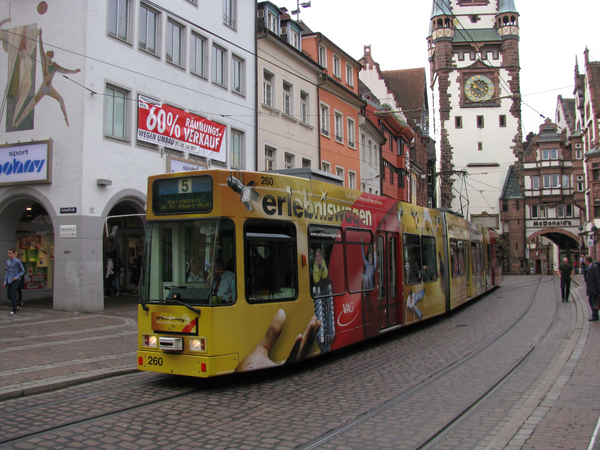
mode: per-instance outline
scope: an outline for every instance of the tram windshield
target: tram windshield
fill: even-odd
[[[189,305],[222,305],[233,304],[236,300],[234,223],[227,219],[202,219],[198,220],[147,222],[145,233],[145,248],[140,285],[140,303],[183,303]]]

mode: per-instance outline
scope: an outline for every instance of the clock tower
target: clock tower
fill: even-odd
[[[523,160],[520,93],[519,38],[519,17],[514,0],[433,0],[428,46],[433,96],[436,109],[434,121],[435,134],[439,147],[439,168],[440,202],[442,207],[448,208],[470,220],[503,232],[501,200],[511,166],[512,175],[523,191]]]

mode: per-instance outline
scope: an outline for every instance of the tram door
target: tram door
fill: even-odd
[[[378,292],[378,300],[380,315],[380,328],[387,328],[402,323],[402,309],[400,304],[398,270],[398,256],[399,234],[392,232],[378,232],[377,237],[377,269],[379,289]]]

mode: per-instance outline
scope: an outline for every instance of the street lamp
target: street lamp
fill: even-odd
[[[299,15],[301,10],[300,7],[305,8],[307,8],[311,6],[311,1],[300,3],[300,0],[297,0],[297,9],[292,11],[291,13],[292,15],[296,15],[296,21],[299,21]]]

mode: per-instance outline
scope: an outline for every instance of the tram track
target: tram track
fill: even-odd
[[[399,404],[418,395],[422,391],[434,383],[442,380],[450,374],[474,358],[481,354],[513,330],[523,319],[532,306],[544,278],[539,278],[536,283],[525,283],[531,286],[535,285],[534,292],[530,295],[527,303],[519,315],[519,318],[482,346],[418,384],[349,422],[314,439],[309,443],[294,447],[300,450],[309,450],[318,448],[330,442],[339,436],[356,429],[365,423],[374,419]],[[433,448],[437,444],[493,394],[527,361],[547,336],[555,322],[557,313],[556,302],[552,319],[542,334],[524,354],[502,374],[480,395],[441,426],[430,432],[428,436],[410,448],[416,450],[428,449]],[[521,291],[525,286],[518,286],[508,291]],[[552,277],[549,282],[555,283]]]
[[[0,412],[0,419],[5,423],[23,422],[23,417],[27,418],[25,432],[12,432],[5,430],[0,440],[0,446],[20,442],[38,436],[58,431],[62,429],[95,421],[104,418],[141,408],[180,398],[203,389],[208,389],[214,382],[200,388],[196,386],[173,394],[175,380],[181,378],[164,375],[149,380],[132,382],[117,387],[104,389],[83,394],[69,395],[70,390],[66,389],[52,395],[44,394],[35,397],[41,399],[51,397],[48,401],[40,401],[32,406],[18,407],[7,412]],[[82,400],[94,405],[103,404],[119,404],[118,402],[110,403],[109,398],[123,398],[128,391],[128,396],[133,398],[144,397],[141,392],[137,394],[130,394],[134,390],[152,390],[153,396],[161,391],[161,386],[168,394],[150,400],[118,408],[111,408],[107,411],[93,413],[91,407],[87,415],[75,417],[82,414],[82,410],[76,404]],[[56,418],[56,423],[44,426],[43,424],[48,422],[53,413],[63,407],[73,410],[73,415],[62,420]],[[5,402],[3,408],[10,409],[11,402],[19,405],[19,400]],[[27,402],[36,402],[36,398],[30,397]],[[56,395],[63,396],[58,399],[53,399]]]
[[[290,383],[300,398],[323,397],[323,393],[340,383],[354,390],[350,381],[360,380],[362,386],[373,384],[380,371],[397,371],[396,361],[406,361],[404,366],[418,363],[408,378],[404,374],[397,379],[403,382],[386,391],[376,388],[372,392],[379,394],[370,401],[374,406],[368,409],[348,409],[340,414],[339,427],[333,426],[319,435],[312,434],[310,442],[284,448],[318,448],[356,429],[416,397],[428,387],[441,382],[467,364],[520,324],[531,307],[539,289],[544,283],[553,282],[552,278],[541,277],[534,283],[519,283],[517,287],[507,289],[501,288],[444,316],[442,320],[425,321],[422,326],[410,327],[332,354],[308,361],[296,367],[288,366],[279,370],[248,373],[241,376],[224,377],[199,381],[180,377],[165,376],[146,382],[129,383],[99,392],[81,394],[11,410],[15,414],[0,413],[4,423],[14,423],[16,418],[27,424],[9,436],[6,432],[0,440],[0,447],[18,448],[17,444],[85,429],[88,434],[111,423],[125,422],[129,428],[141,420],[136,418],[155,414],[160,411],[193,410],[191,405],[206,404],[214,405],[215,424],[207,435],[218,435],[227,431],[229,410],[234,404],[241,420],[236,426],[246,430],[252,429],[254,417],[260,417],[263,411],[271,411],[264,393],[273,391],[278,398],[285,398]],[[483,335],[476,323],[484,321],[486,316],[498,315],[501,308],[511,308],[510,313],[493,335],[477,346],[457,346],[471,333],[476,333],[475,342]],[[471,414],[467,407],[430,433],[428,437],[408,448],[432,448]],[[512,367],[513,372],[527,360],[547,334],[556,317],[556,304],[554,316],[544,333]],[[422,362],[413,355],[431,347],[440,349],[445,358],[433,361],[430,356]],[[490,397],[511,374],[507,374],[495,381],[487,390]],[[514,298],[529,289],[533,290],[527,301],[514,302]],[[274,429],[286,419],[270,415]],[[74,409],[69,419],[66,414],[54,414],[57,409]],[[234,400],[241,394],[248,400],[242,406]],[[315,384],[315,380],[322,380],[325,375],[328,383],[322,386]],[[257,444],[244,441],[249,448],[262,448]],[[479,402],[485,402],[487,397],[483,394],[478,396]],[[447,356],[444,344],[453,350]],[[469,403],[475,411],[478,405],[474,401]],[[299,417],[305,417],[300,404]],[[82,408],[89,408],[86,414],[81,414]],[[224,444],[228,449],[236,446]],[[382,400],[382,394],[390,396]],[[78,406],[80,402],[87,406]]]

